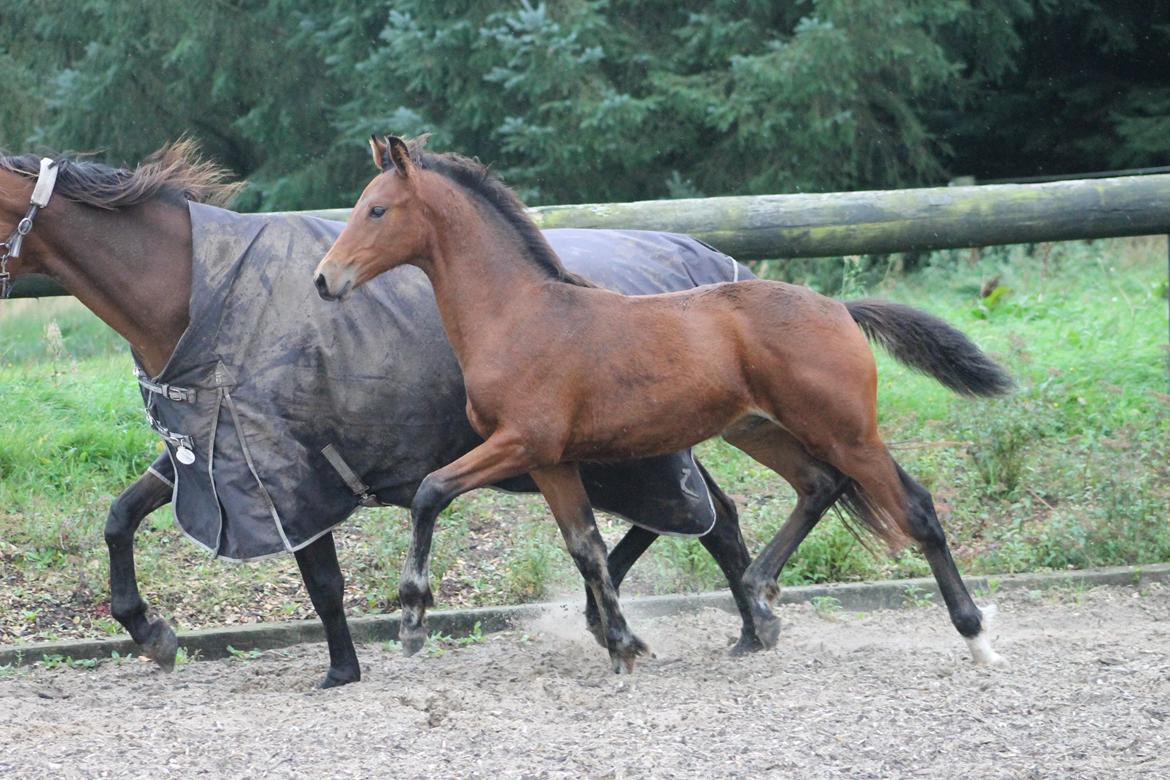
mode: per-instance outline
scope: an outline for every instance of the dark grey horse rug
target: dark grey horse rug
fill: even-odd
[[[165,442],[175,467],[174,512],[185,534],[218,556],[238,561],[301,548],[340,523],[361,503],[408,505],[422,477],[480,443],[466,420],[464,389],[459,368],[444,334],[429,283],[421,272],[409,266],[385,274],[351,295],[343,305],[321,301],[312,286],[312,271],[337,236],[343,224],[295,215],[244,215],[191,203],[194,255],[190,324],[161,375],[140,378],[148,417]],[[546,235],[567,266],[600,284],[628,294],[656,293],[751,276],[728,257],[687,236],[633,231],[550,230]],[[617,464],[584,464],[583,477],[594,505],[658,532],[698,536],[713,526],[714,512],[707,486],[689,452]],[[505,489],[534,490],[527,476],[499,485]]]

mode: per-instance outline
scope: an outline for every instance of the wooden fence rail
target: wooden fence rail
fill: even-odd
[[[690,234],[739,259],[833,256],[1170,233],[1170,173],[1029,184],[1013,184],[859,192],[729,197],[624,203],[551,206],[531,210],[540,227],[614,228],[664,230]],[[25,278],[16,286],[15,297],[33,297],[65,294],[51,279]],[[333,219],[346,219],[348,209],[303,212]]]

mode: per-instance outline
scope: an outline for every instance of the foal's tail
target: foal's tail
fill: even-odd
[[[860,299],[844,303],[849,313],[869,339],[879,344],[897,360],[914,369],[933,377],[945,386],[960,394],[974,396],[992,396],[1005,394],[1013,388],[1013,381],[1006,371],[984,353],[961,332],[935,316],[904,305],[875,299]]]

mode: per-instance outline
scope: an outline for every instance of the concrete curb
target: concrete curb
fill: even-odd
[[[1139,588],[1149,583],[1170,581],[1170,563],[1048,573],[969,577],[964,580],[980,602],[990,601],[998,592],[1041,590],[1064,587],[1122,586]],[[317,620],[306,620],[179,632],[179,643],[191,657],[210,660],[229,656],[229,646],[238,651],[271,650],[309,642],[324,642],[323,628]],[[805,603],[824,598],[834,598],[841,608],[860,611],[907,607],[928,598],[938,600],[938,591],[932,578],[782,588],[780,603]],[[474,633],[477,623],[483,633],[505,630],[552,610],[563,610],[567,616],[583,607],[575,602],[533,604],[431,612],[427,618],[432,632],[459,638]],[[136,656],[140,648],[129,638],[84,640],[0,646],[0,666],[32,664],[53,656],[77,660],[110,658],[112,654]],[[627,615],[635,617],[667,616],[712,608],[735,612],[731,596],[725,592],[631,598],[622,602]],[[349,624],[356,644],[379,642],[396,638],[400,618],[396,615],[379,615],[352,619]]]

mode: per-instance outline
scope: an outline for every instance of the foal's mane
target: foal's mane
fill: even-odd
[[[134,206],[155,198],[227,205],[243,186],[241,182],[230,182],[228,170],[200,158],[197,143],[189,139],[183,139],[160,148],[134,169],[117,168],[89,160],[72,157],[57,157],[59,170],[54,194],[71,201],[101,209],[114,210]],[[10,155],[0,152],[0,170],[35,179],[39,173],[40,157],[32,154]]]
[[[435,172],[455,183],[494,209],[499,216],[517,232],[531,260],[551,279],[582,287],[596,287],[593,283],[566,269],[541,232],[528,215],[526,207],[516,194],[485,166],[477,160],[453,153],[436,153],[425,150],[426,135],[406,141],[411,159],[418,168]]]

